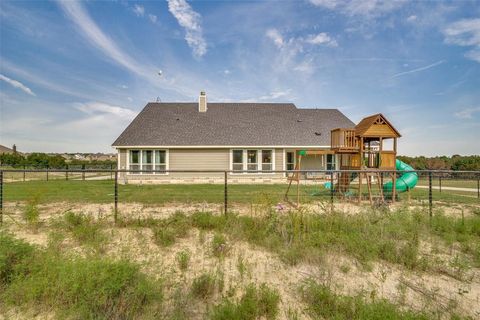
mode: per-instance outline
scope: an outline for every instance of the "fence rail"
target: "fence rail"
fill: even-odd
[[[50,201],[61,201],[65,195],[65,201],[94,201],[113,204],[115,223],[118,219],[119,201],[134,201],[149,203],[187,203],[200,202],[215,203],[223,213],[233,210],[237,204],[259,202],[259,195],[263,196],[273,203],[278,203],[279,207],[290,197],[309,205],[321,202],[339,203],[346,202],[362,203],[362,201],[377,204],[380,198],[383,203],[392,203],[397,200],[410,203],[412,199],[425,204],[431,216],[437,202],[474,206],[474,210],[480,210],[480,171],[423,170],[409,171],[381,170],[275,170],[268,171],[254,170],[159,170],[94,169],[84,167],[76,168],[22,169],[10,168],[6,169],[0,168],[0,224],[3,220],[3,213],[7,202],[28,200],[31,193],[35,193],[37,198],[54,199]],[[393,196],[387,184],[395,182],[390,178],[394,172],[398,182],[403,174],[415,172],[417,179],[415,187],[409,186],[399,191],[406,191],[399,195]],[[302,178],[293,182],[298,188],[287,189],[289,178],[297,173]]]

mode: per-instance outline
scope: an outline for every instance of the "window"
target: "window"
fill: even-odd
[[[272,169],[272,150],[262,150],[262,171],[271,171]]]
[[[243,169],[243,150],[233,150],[232,153],[232,170],[237,171],[242,171]]]
[[[294,170],[295,168],[295,152],[287,152],[286,155],[286,170]]]
[[[153,151],[151,150],[143,150],[142,153],[142,170],[144,170],[150,172],[153,170]]]
[[[336,159],[335,155],[331,154],[328,154],[326,155],[327,159],[327,165],[326,169],[329,170],[335,170],[336,168]]]
[[[256,150],[247,150],[247,170],[250,171],[257,171],[258,169],[258,159],[257,155],[258,151]]]
[[[152,172],[155,170],[160,170],[164,171],[168,169],[167,166],[167,150],[129,150],[129,170],[136,171],[134,170],[148,171],[146,172],[128,172],[131,174],[165,174],[165,172]]]
[[[138,150],[130,150],[130,157],[129,161],[130,165],[130,170],[140,170],[140,151]]]
[[[166,151],[164,150],[155,150],[155,170],[166,170]],[[155,172],[158,173],[160,172]]]
[[[274,150],[261,150],[251,149],[247,150],[237,149],[233,149],[231,155],[231,170],[239,172],[246,173],[246,171],[253,173],[260,173],[263,171],[270,171],[274,170]]]

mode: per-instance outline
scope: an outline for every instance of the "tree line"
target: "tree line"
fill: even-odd
[[[454,155],[450,157],[446,156],[427,157],[421,156],[414,157],[402,156],[398,156],[398,159],[410,165],[415,169],[422,170],[476,170],[476,171],[480,170],[480,156],[477,155],[467,156]]]
[[[17,168],[27,167],[40,168],[66,168],[66,166],[81,166],[85,165],[92,166],[100,166],[107,167],[114,166],[117,162],[110,160],[82,160],[74,159],[67,162],[65,158],[60,155],[52,155],[44,153],[32,153],[25,156],[18,153],[12,153],[8,154],[6,153],[0,155],[0,165],[5,166],[9,166]]]

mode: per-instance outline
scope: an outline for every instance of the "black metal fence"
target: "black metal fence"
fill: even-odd
[[[0,169],[0,222],[5,211],[28,201],[43,204],[53,203],[57,207],[72,203],[112,205],[113,217],[117,223],[119,213],[127,214],[133,208],[128,204],[137,203],[143,206],[140,210],[150,207],[158,207],[162,210],[172,212],[178,210],[211,210],[220,212],[239,211],[245,210],[254,213],[262,207],[282,211],[291,208],[306,208],[314,210],[320,206],[351,205],[355,206],[404,205],[422,206],[431,216],[435,207],[457,207],[461,210],[470,210],[476,214],[480,213],[480,171],[401,171],[309,170],[291,171],[171,170],[162,171],[142,170],[91,169],[84,167],[71,167],[59,169]]]

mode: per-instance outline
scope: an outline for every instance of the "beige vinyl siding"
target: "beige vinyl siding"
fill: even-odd
[[[168,170],[230,170],[230,155],[231,149],[168,149],[168,161],[169,165]],[[120,178],[127,182],[127,180],[171,180],[187,178],[223,179],[224,173],[191,173],[171,172],[167,175],[157,174],[120,174]],[[280,173],[275,174],[231,174],[232,179],[238,180],[252,178],[263,178],[268,179],[285,177]],[[283,165],[283,149],[274,149],[274,154],[275,170],[284,170]],[[119,169],[127,169],[128,149],[118,149],[119,155]]]

